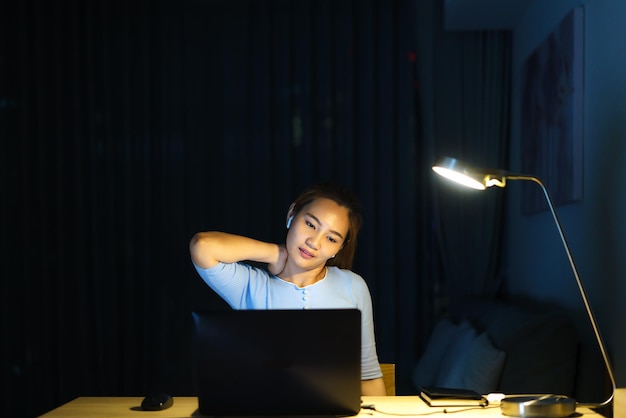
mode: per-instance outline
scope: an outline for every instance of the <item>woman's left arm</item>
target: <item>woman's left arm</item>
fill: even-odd
[[[387,394],[384,382],[382,377],[378,378],[369,380],[361,380],[361,392],[363,396],[386,396]]]
[[[362,367],[365,368],[361,371],[365,376],[380,375],[380,368],[376,351],[373,318],[373,310],[371,298],[366,282],[360,276],[356,275],[358,278],[355,283],[354,289],[358,289],[355,293],[361,313],[362,325]],[[363,396],[383,396],[387,395],[383,377],[376,377],[370,379],[366,378],[361,380],[361,392]]]

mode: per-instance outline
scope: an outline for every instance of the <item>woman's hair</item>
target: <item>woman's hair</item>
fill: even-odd
[[[325,198],[333,201],[348,210],[349,224],[349,229],[342,248],[335,257],[328,260],[326,265],[331,266],[335,266],[345,269],[351,269],[356,249],[357,238],[362,222],[362,215],[360,202],[357,197],[349,188],[333,182],[323,182],[311,186],[304,191],[293,203],[293,213],[296,214],[302,208],[318,198]]]

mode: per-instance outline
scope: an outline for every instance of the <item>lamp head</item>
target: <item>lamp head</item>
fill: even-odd
[[[464,186],[478,190],[484,190],[488,187],[496,186],[501,187],[505,187],[506,183],[506,172],[501,170],[492,170],[478,169],[465,164],[454,158],[448,157],[439,157],[432,167],[433,171],[446,178]]]

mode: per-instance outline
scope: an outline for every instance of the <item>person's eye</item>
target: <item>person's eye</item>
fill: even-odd
[[[315,227],[311,222],[307,220],[306,223],[306,225],[310,227],[311,228],[315,228]]]
[[[338,242],[334,237],[330,236],[329,238],[328,236],[328,240],[333,243],[337,243]]]

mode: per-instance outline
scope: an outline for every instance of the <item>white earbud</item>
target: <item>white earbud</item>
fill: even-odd
[[[293,216],[290,216],[287,221],[286,228],[289,229],[291,225],[293,218]]]

